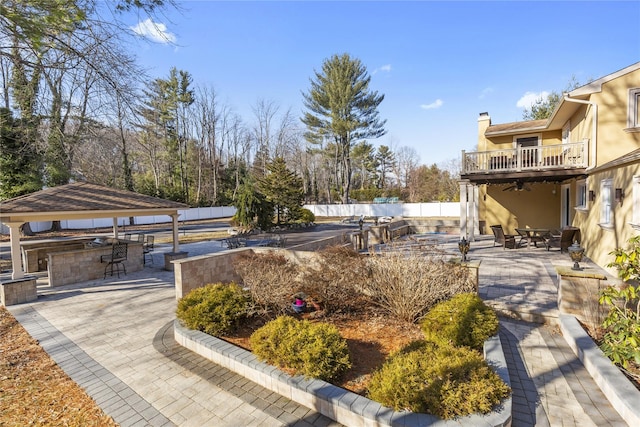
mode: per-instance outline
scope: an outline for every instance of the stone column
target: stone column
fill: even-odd
[[[24,273],[21,260],[20,241],[20,227],[23,223],[10,223],[6,225],[8,225],[10,229],[10,244],[11,248],[12,270],[12,280],[22,279],[24,277]]]

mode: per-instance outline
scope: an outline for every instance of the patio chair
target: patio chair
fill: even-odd
[[[112,245],[112,250],[110,255],[101,255],[101,263],[107,263],[106,267],[105,265],[104,278],[106,279],[107,272],[110,271],[110,275],[113,276],[115,270],[119,278],[121,268],[126,276],[126,266],[123,262],[127,260],[128,244],[124,242],[117,242]]]
[[[528,243],[529,236],[528,235],[526,231],[521,229],[516,229],[516,231],[518,234],[520,238],[519,243],[518,241],[518,246],[520,246],[524,243]]]
[[[545,245],[549,251],[551,247],[560,248],[560,252],[568,251],[568,248],[572,245],[574,241],[580,241],[580,229],[576,227],[565,227],[558,233],[553,233],[547,236],[545,240]]]
[[[515,235],[505,234],[503,229],[501,225],[492,225],[491,228],[494,234],[494,248],[496,245],[496,243],[500,245],[505,249],[507,248],[514,249],[516,248],[516,244]]]
[[[153,257],[152,253],[154,250],[154,236],[149,235],[146,239],[146,243],[143,244],[143,264],[146,264],[146,259],[147,255],[148,255],[150,259],[152,264],[153,264]]]

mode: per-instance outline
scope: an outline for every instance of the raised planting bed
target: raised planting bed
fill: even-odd
[[[511,425],[511,398],[505,399],[495,411],[486,415],[472,415],[449,421],[441,419],[433,415],[393,410],[353,392],[320,380],[288,375],[274,366],[261,362],[250,352],[225,341],[199,331],[187,329],[176,320],[174,324],[174,335],[177,342],[186,348],[268,389],[350,427],[369,426],[391,426],[395,427],[432,426],[506,427]],[[501,343],[497,335],[484,342],[484,357],[507,385],[511,385]]]

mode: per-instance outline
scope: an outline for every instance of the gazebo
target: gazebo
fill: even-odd
[[[173,236],[173,252],[179,252],[178,226],[178,210],[187,209],[188,205],[128,191],[111,188],[85,182],[77,182],[69,184],[45,189],[37,192],[0,202],[0,221],[10,228],[10,236],[12,267],[12,280],[22,279],[25,273],[21,262],[20,239],[20,227],[27,222],[85,219],[113,218],[113,238],[118,239],[118,218],[142,216],[167,215],[172,218]]]

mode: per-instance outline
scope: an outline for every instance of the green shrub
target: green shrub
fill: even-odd
[[[477,295],[471,293],[457,294],[450,299],[436,304],[427,314],[421,322],[421,329],[425,335],[425,339],[436,343],[457,346],[467,346],[476,350],[481,350],[485,340],[494,335],[498,332],[498,319],[493,309],[485,304]]]
[[[211,335],[218,335],[232,331],[239,321],[246,313],[247,298],[241,288],[234,283],[226,284],[219,283],[215,284],[209,284],[203,287],[195,289],[179,300],[175,316],[188,328],[202,331]]]
[[[315,215],[312,211],[306,208],[301,208],[300,210],[299,217],[297,218],[299,222],[306,223],[312,223],[316,221]]]
[[[289,316],[281,316],[268,323],[253,333],[250,338],[250,342],[253,353],[260,359],[276,366],[292,370],[294,374],[299,374],[328,381],[337,378],[351,366],[347,344],[335,326],[322,323],[313,323],[306,320],[299,321]]]
[[[637,283],[640,278],[640,236],[636,236],[629,239],[629,248],[626,250],[619,248],[609,253],[616,258],[606,266],[617,268],[618,276],[626,283],[620,287],[610,286],[603,290],[599,299],[600,304],[608,307],[609,311],[602,325],[606,331],[600,348],[612,361],[626,369],[630,369],[630,363],[640,367],[640,287]]]
[[[510,389],[487,364],[479,353],[464,347],[439,346],[433,342],[419,341],[411,344],[389,358],[372,376],[368,391],[370,399],[397,410],[407,410],[432,414],[445,419],[477,413],[488,413],[504,398],[509,395]]]

